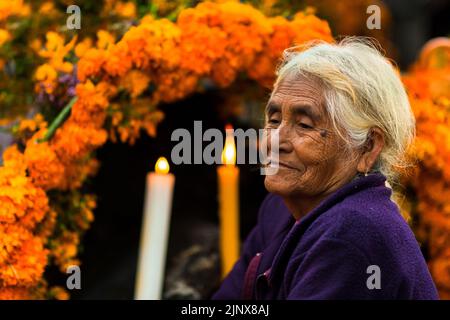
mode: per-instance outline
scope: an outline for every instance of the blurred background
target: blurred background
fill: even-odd
[[[263,121],[263,109],[270,91],[270,84],[265,86],[244,74],[239,74],[232,83],[221,85],[202,78],[198,88],[181,99],[152,101],[146,95],[153,85],[147,81],[136,99],[120,93],[111,104],[111,115],[106,121],[108,140],[92,153],[91,172],[81,184],[67,188],[44,188],[57,215],[55,228],[47,245],[52,253],[44,275],[46,287],[50,288],[50,298],[68,298],[67,294],[59,287],[64,287],[67,276],[63,271],[65,265],[72,263],[81,264],[83,289],[70,291],[71,299],[133,299],[134,293],[145,190],[146,174],[153,170],[156,160],[161,156],[169,157],[174,144],[170,138],[174,129],[185,128],[192,132],[194,120],[202,120],[204,132],[208,127],[224,130],[226,123],[236,128],[261,128]],[[0,1],[0,154],[9,146],[16,145],[23,151],[29,139],[47,122],[48,126],[75,94],[75,86],[82,80],[78,69],[89,70],[94,66],[77,64],[85,51],[95,43],[99,48],[118,41],[145,16],[155,19],[166,18],[175,23],[180,13],[187,8],[194,8],[203,1],[121,1],[109,0],[87,1],[34,1]],[[397,64],[421,108],[432,108],[424,105],[425,101],[446,112],[438,124],[445,127],[449,120],[448,59],[443,68],[445,73],[428,73],[428,66],[421,65],[421,50],[429,40],[439,37],[448,38],[450,34],[450,0],[348,0],[260,1],[239,1],[251,5],[267,17],[283,17],[290,21],[298,11],[314,15],[328,23],[334,37],[353,35],[372,37],[377,39],[387,56]],[[214,165],[171,165],[171,171],[176,177],[174,190],[163,299],[208,299],[220,283],[219,232],[217,173]],[[450,209],[443,200],[415,193],[416,180],[402,190],[407,197],[405,208],[443,298],[450,298]],[[239,187],[240,235],[243,240],[255,224],[259,205],[266,194],[258,166],[240,165]],[[430,165],[424,165],[423,173],[430,167],[440,167],[442,171],[430,173],[430,185],[438,185],[436,179],[442,180],[441,189],[429,190],[446,198],[448,176],[446,171],[450,158],[447,152]],[[77,4],[82,14],[80,30],[67,30],[67,6]],[[380,7],[381,29],[368,30],[366,22],[370,15],[366,10],[371,4]],[[442,152],[449,150],[447,130],[443,140],[427,135],[431,142],[426,145],[428,151],[447,143]],[[433,202],[435,215],[426,216],[422,213],[431,207],[420,206],[422,199]],[[447,87],[422,92],[436,79]],[[58,67],[52,65],[58,58],[47,53],[61,47]],[[73,227],[75,217],[81,213],[85,224]],[[114,110],[124,107],[120,118],[112,115]],[[422,157],[431,157],[427,152]]]

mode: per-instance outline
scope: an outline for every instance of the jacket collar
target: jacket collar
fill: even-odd
[[[292,226],[290,230],[284,238],[279,237],[267,248],[268,250],[265,260],[274,257],[270,268],[269,283],[281,285],[279,279],[282,275],[292,252],[298,243],[300,238],[312,223],[324,212],[348,196],[369,188],[385,185],[386,177],[382,174],[377,172],[364,176],[358,176],[323,200],[319,205],[299,220],[299,223],[292,223],[296,220],[291,216],[286,226]]]

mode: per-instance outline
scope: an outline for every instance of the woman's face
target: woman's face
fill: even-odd
[[[356,163],[353,156],[346,150],[344,142],[332,128],[326,111],[323,90],[318,80],[312,77],[289,76],[280,82],[273,92],[266,108],[266,128],[278,130],[279,138],[279,166],[277,174],[265,176],[265,185],[268,191],[287,197],[297,196],[314,197],[330,193],[351,179],[356,173]],[[268,137],[270,137],[272,130],[268,130]],[[270,138],[267,142],[270,150]]]

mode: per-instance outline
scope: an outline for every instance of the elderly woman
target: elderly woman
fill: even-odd
[[[394,68],[375,48],[361,40],[347,39],[337,44],[316,43],[303,50],[287,50],[266,109],[266,128],[275,130],[279,134],[278,167],[277,174],[265,176],[265,186],[270,193],[262,203],[257,224],[244,243],[242,256],[214,295],[214,299],[438,299],[437,292],[414,235],[399,212],[399,208],[392,200],[392,191],[387,180],[393,179],[396,167],[405,166],[404,153],[414,136],[415,121],[403,86]]]

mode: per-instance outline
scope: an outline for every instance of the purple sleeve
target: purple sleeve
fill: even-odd
[[[242,251],[241,256],[234,266],[231,272],[226,276],[218,290],[213,294],[212,299],[215,300],[232,300],[241,299],[242,295],[242,291],[246,270],[252,258],[259,252],[261,252],[264,247],[264,241],[261,223],[262,217],[267,208],[267,204],[270,198],[270,194],[264,200],[259,210],[258,217],[258,223],[252,230],[247,237],[242,247]]]
[[[287,299],[295,300],[350,299],[372,299],[377,297],[381,290],[374,289],[370,290],[367,286],[367,279],[372,275],[365,272],[370,264],[364,254],[352,244],[350,242],[337,239],[325,239],[319,241],[306,256],[302,257],[301,264],[291,264],[296,266],[296,270],[292,270],[292,277],[291,287],[287,293]]]

